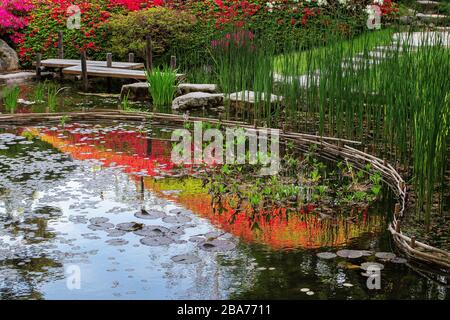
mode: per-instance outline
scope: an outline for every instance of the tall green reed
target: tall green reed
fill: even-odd
[[[146,70],[145,72],[149,86],[149,92],[155,107],[167,106],[171,104],[176,92],[177,78],[176,70],[172,70],[169,66],[166,65],[161,68],[155,68],[151,70]]]
[[[6,111],[10,113],[15,113],[15,112],[17,108],[18,99],[20,94],[20,88],[17,86],[13,86],[11,87],[6,87],[4,88],[2,93],[3,99],[5,106]]]

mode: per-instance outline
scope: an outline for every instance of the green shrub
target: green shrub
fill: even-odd
[[[139,59],[144,59],[145,45],[145,37],[150,34],[152,38],[153,55],[155,64],[161,64],[168,63],[171,54],[176,54],[179,48],[185,52],[191,52],[196,50],[200,45],[201,40],[200,31],[201,29],[195,17],[188,13],[176,10],[163,8],[153,8],[145,10],[131,12],[125,15],[119,14],[113,15],[107,24],[111,35],[110,50],[117,59],[125,59],[129,52],[133,52]]]

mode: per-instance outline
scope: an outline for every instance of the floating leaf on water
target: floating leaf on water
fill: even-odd
[[[134,215],[136,218],[153,220],[154,219],[162,218],[166,217],[166,215],[163,211],[155,210],[146,210],[142,209],[142,210]]]
[[[407,262],[407,259],[400,257],[396,257],[392,259],[391,258],[390,262],[399,264],[403,264]]]
[[[175,216],[168,216],[163,218],[162,220],[167,223],[176,224],[181,224],[189,222],[192,220],[191,218],[183,215],[177,215]]]
[[[120,237],[126,234],[126,232],[122,230],[114,229],[110,229],[112,230],[107,230],[107,236],[110,237]]]
[[[226,240],[222,240],[216,239],[214,240],[205,242],[201,242],[198,246],[202,249],[206,251],[213,252],[227,251],[232,250],[235,248],[235,244],[233,242]]]
[[[354,259],[361,258],[363,255],[361,251],[351,250],[348,254],[348,258],[350,259]]]
[[[171,260],[177,263],[186,264],[192,264],[197,263],[201,261],[201,259],[196,256],[187,254],[183,254],[181,255],[177,255],[172,257]]]
[[[362,257],[363,255],[363,253],[359,250],[351,250],[346,249],[342,250],[338,250],[336,254],[340,257],[353,259]]]
[[[110,229],[114,228],[114,224],[110,223],[103,223],[99,224],[92,224],[88,226],[89,229],[94,230],[103,230]]]
[[[376,255],[375,256],[380,259],[387,260],[391,260],[397,257],[396,256],[394,253],[388,252],[378,252],[374,254]]]
[[[360,252],[361,252],[363,256],[370,256],[374,254],[374,251],[364,250],[360,250]]]
[[[343,286],[346,287],[353,287],[353,284],[349,283],[343,283]]]
[[[321,253],[317,253],[317,257],[321,258],[322,259],[332,259],[336,257],[337,257],[337,255],[331,252],[319,252]]]
[[[145,226],[144,225],[139,223],[133,222],[128,222],[124,223],[121,223],[116,226],[116,228],[123,231],[130,232],[136,231],[141,229]]]
[[[106,243],[110,245],[116,246],[120,246],[128,244],[128,241],[123,239],[109,239],[111,240],[107,240]]]
[[[366,263],[362,263],[360,267],[362,267],[360,268],[367,271],[370,268],[381,270],[382,270],[384,269],[384,265],[380,263],[374,262],[364,262]]]
[[[165,227],[154,225],[146,225],[148,226],[144,226],[142,229],[135,231],[134,230],[134,234],[141,236],[148,237],[157,237],[162,236],[168,233],[169,231],[169,229]]]
[[[151,246],[155,246],[166,245],[170,244],[174,242],[174,240],[168,237],[164,236],[155,236],[153,237],[145,237],[140,240],[140,242],[144,245]]]
[[[92,224],[101,224],[106,223],[110,220],[108,218],[104,217],[95,217],[90,219],[89,218],[89,222]]]

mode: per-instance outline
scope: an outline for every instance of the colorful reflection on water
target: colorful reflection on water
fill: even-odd
[[[250,221],[251,209],[244,205],[238,213],[229,205],[234,199],[226,199],[219,208],[199,178],[192,176],[179,176],[170,160],[170,131],[155,124],[139,125],[112,123],[103,125],[71,124],[62,129],[59,125],[0,129],[0,134],[9,133],[15,138],[0,145],[0,281],[0,297],[6,299],[22,298],[97,299],[109,298],[166,299],[286,298],[305,299],[394,299],[447,298],[446,288],[418,275],[404,264],[385,263],[382,291],[367,290],[366,279],[359,268],[364,259],[349,261],[345,259],[321,260],[315,254],[321,251],[335,251],[343,248],[390,252],[392,243],[386,229],[385,213],[393,206],[388,197],[368,209],[351,214],[352,220],[341,214],[331,219],[324,219],[317,215],[311,205],[295,210],[280,207],[269,211],[272,220],[261,218],[269,212],[259,212],[258,228]],[[172,243],[152,246],[143,245],[140,238],[132,232],[111,236],[104,230],[96,230],[90,219],[107,219],[113,226],[134,222],[157,226],[173,234]],[[65,268],[75,264],[81,267],[84,276],[81,290],[68,291],[65,282]],[[199,237],[205,240],[218,238],[236,246],[225,252],[211,252],[200,247]],[[161,211],[173,220],[156,219],[152,220],[139,219],[139,212],[143,209]],[[193,255],[199,260],[196,264],[176,264],[171,258],[184,254]],[[188,223],[177,223],[173,211],[181,210]],[[306,287],[314,291],[316,295],[308,296],[300,290]]]
[[[222,210],[219,210],[218,205],[214,205],[206,187],[202,187],[202,181],[198,178],[189,178],[177,179],[171,178],[155,179],[154,177],[164,172],[169,175],[174,166],[170,159],[171,147],[171,142],[167,140],[149,139],[145,133],[131,130],[108,130],[93,133],[89,130],[83,130],[82,126],[75,125],[62,130],[27,128],[26,130],[62,152],[69,154],[76,160],[99,160],[105,166],[121,167],[125,172],[134,174],[139,173],[143,175],[143,182],[145,187],[161,196],[175,201],[199,215],[207,218],[214,224],[224,230],[246,241],[265,244],[277,249],[302,248],[315,248],[344,245],[349,241],[365,233],[378,232],[385,221],[380,212],[366,210],[358,215],[357,221],[349,221],[347,217],[340,215],[332,219],[322,219],[314,213],[312,205],[307,206],[296,212],[290,212],[285,208],[277,208],[267,212],[258,212],[257,219],[258,228],[253,228],[253,222],[250,218],[252,210],[249,205],[238,213],[224,201]],[[264,217],[269,213],[272,219],[268,220]],[[177,191],[176,195],[171,195],[169,191]]]

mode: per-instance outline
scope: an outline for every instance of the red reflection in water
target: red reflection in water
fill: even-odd
[[[208,218],[211,222],[225,231],[233,234],[249,242],[263,243],[275,248],[316,248],[326,246],[338,246],[347,243],[349,239],[357,237],[366,232],[378,231],[381,224],[381,217],[377,215],[368,215],[367,210],[358,216],[358,221],[350,223],[342,216],[332,219],[321,220],[316,214],[312,213],[314,207],[310,205],[303,208],[297,212],[288,214],[285,208],[278,208],[268,211],[257,212],[256,218],[249,217],[254,213],[249,206],[244,206],[238,213],[225,202],[222,206],[221,212],[212,203],[211,198],[206,189],[202,187],[200,179],[190,178],[184,182],[177,179],[171,178],[155,180],[152,176],[157,175],[159,170],[164,170],[168,172],[173,168],[173,164],[170,160],[170,150],[171,146],[169,141],[153,140],[149,141],[146,136],[134,131],[116,130],[100,133],[83,133],[76,130],[78,126],[72,126],[69,130],[60,131],[28,129],[44,141],[49,143],[62,152],[70,154],[73,158],[83,160],[94,159],[99,160],[106,166],[124,166],[124,171],[130,173],[144,171],[151,177],[144,177],[144,183],[145,187],[155,192],[160,196],[171,199],[201,216]],[[162,192],[166,190],[180,190],[179,195],[168,195]],[[270,215],[270,219],[265,218]]]

